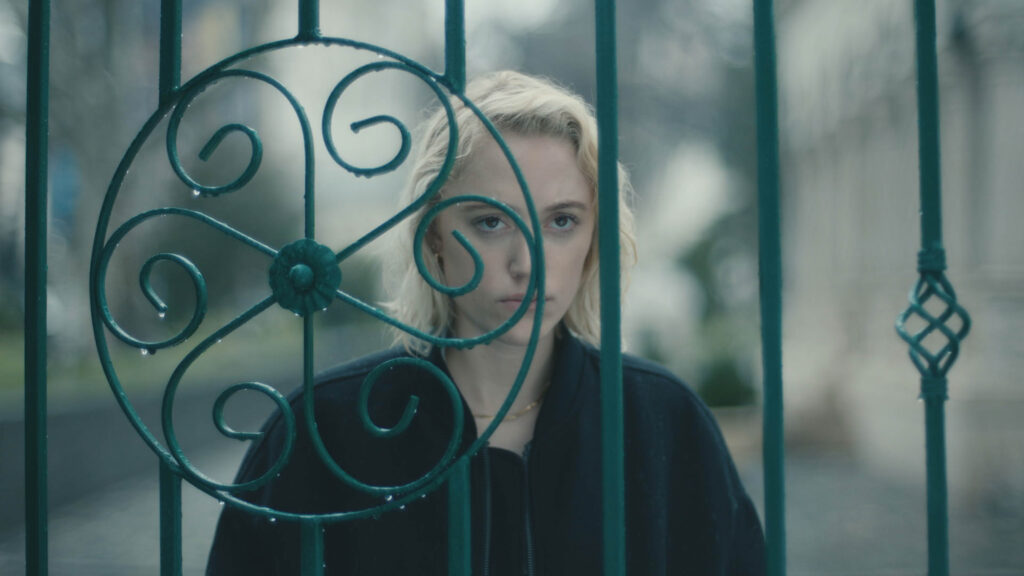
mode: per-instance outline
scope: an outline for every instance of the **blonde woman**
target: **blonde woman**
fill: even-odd
[[[318,378],[314,408],[320,439],[336,465],[364,483],[387,487],[417,482],[449,454],[457,410],[463,413],[459,453],[493,425],[489,441],[471,460],[472,555],[475,574],[598,575],[601,571],[599,345],[596,122],[582,98],[549,81],[506,70],[479,78],[468,85],[465,95],[503,136],[507,154],[470,107],[453,103],[452,116],[441,109],[426,122],[403,206],[430,197],[405,224],[401,248],[391,251],[389,315],[417,333],[397,329],[395,348],[332,370]],[[626,463],[627,557],[629,574],[762,575],[763,539],[760,524],[710,412],[690,389],[657,365],[625,355],[623,369]],[[438,489],[378,518],[326,525],[324,550],[327,574],[447,574],[447,491]],[[298,424],[295,448],[280,475],[263,487],[241,495],[250,502],[290,512],[325,513],[367,509],[381,504],[382,497],[352,488],[322,462],[304,425]],[[271,521],[227,507],[221,518],[208,566],[208,574],[294,574],[299,566],[297,524]],[[287,426],[278,414],[244,460],[236,482],[259,478],[282,454]],[[635,262],[629,180],[620,166],[620,243],[624,273]],[[370,434],[360,418],[360,390],[369,376],[373,383],[366,405],[368,415],[378,426],[402,428],[401,434]],[[538,289],[531,238],[541,234],[544,266],[542,290]],[[512,169],[509,152],[522,173],[539,227],[534,231],[523,186]],[[422,359],[454,382],[453,396],[416,359]],[[517,397],[496,425],[495,420],[517,378],[522,378]],[[451,160],[448,122],[458,125],[458,143]],[[478,342],[470,348],[452,346],[453,338]],[[293,400],[296,422],[302,418],[302,399]],[[419,404],[411,420],[407,411],[413,395]]]

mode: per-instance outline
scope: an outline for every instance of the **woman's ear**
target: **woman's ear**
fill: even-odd
[[[431,256],[435,259],[440,270],[443,272],[444,270],[443,260],[441,256],[442,242],[440,235],[434,226],[431,226],[425,236],[425,241],[427,249],[431,252]]]
[[[439,253],[441,248],[441,240],[435,226],[430,226],[425,235],[425,242],[428,249],[435,253]]]

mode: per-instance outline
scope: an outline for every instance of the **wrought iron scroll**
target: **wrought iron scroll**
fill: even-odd
[[[133,427],[159,458],[161,474],[162,554],[163,574],[180,574],[180,480],[186,481],[225,504],[273,520],[300,523],[303,574],[322,573],[323,527],[332,523],[373,517],[402,507],[453,478],[451,487],[466,486],[469,457],[485,444],[513,404],[532,361],[544,309],[544,270],[542,241],[539,221],[523,175],[497,129],[463,93],[465,73],[461,1],[448,0],[447,68],[443,76],[395,52],[371,44],[320,35],[317,1],[300,0],[300,30],[296,38],[263,44],[228,57],[179,86],[180,50],[180,0],[163,0],[164,36],[161,42],[161,102],[128,147],[110,183],[99,214],[90,267],[90,296],[95,342],[111,389]],[[338,301],[436,346],[465,348],[494,340],[523,319],[537,295],[528,350],[512,387],[491,425],[461,454],[462,402],[455,384],[433,364],[417,358],[394,359],[371,372],[362,384],[357,408],[363,428],[372,436],[389,437],[403,434],[418,411],[418,398],[411,395],[399,423],[384,428],[371,419],[368,408],[370,393],[382,372],[400,363],[422,371],[445,390],[453,408],[453,431],[443,455],[431,469],[412,481],[388,485],[371,484],[352,475],[330,456],[318,430],[314,412],[313,350],[315,338],[314,315]],[[393,170],[407,160],[410,147],[409,129],[394,116],[375,116],[350,124],[352,135],[371,125],[388,124],[397,130],[402,141],[392,159],[376,167],[359,167],[345,160],[336,148],[331,118],[345,89],[370,74],[390,70],[412,75],[432,91],[447,116],[449,140],[447,154],[438,176],[419,197],[365,235],[337,251],[316,241],[314,130],[303,106],[284,84],[266,74],[242,67],[245,61],[262,53],[311,44],[362,51],[379,57],[341,77],[325,103],[320,126],[330,159],[354,175],[370,178]],[[261,139],[254,127],[233,122],[216,129],[199,152],[199,159],[209,161],[223,139],[234,133],[243,135],[250,144],[249,162],[232,181],[218,186],[203,183],[184,169],[177,145],[178,129],[190,104],[208,88],[220,82],[250,82],[269,87],[288,103],[301,130],[304,156],[304,236],[277,248],[198,210],[176,207],[157,208],[134,215],[111,230],[111,218],[127,174],[141,149],[163,121],[167,119],[166,148],[169,166],[195,197],[215,198],[242,190],[260,170],[264,159]],[[505,213],[523,233],[530,252],[531,270],[527,297],[507,321],[482,336],[462,339],[425,333],[388,316],[383,310],[348,293],[338,265],[405,220],[426,209],[417,231],[413,257],[422,276],[435,290],[454,296],[475,290],[483,274],[483,262],[468,239],[456,231],[455,239],[477,263],[473,278],[463,286],[447,286],[430,275],[423,261],[422,240],[432,219],[455,202],[484,202]],[[155,263],[175,264],[189,276],[194,296],[190,320],[178,333],[161,340],[144,340],[132,335],[115,319],[107,303],[107,268],[118,246],[155,219],[191,220],[267,257],[268,291],[260,301],[192,345],[170,376],[164,391],[161,420],[166,446],[145,426],[127,397],[111,357],[108,337],[149,354],[184,344],[207,320],[207,285],[201,270],[183,254],[161,252],[149,257],[140,268],[139,287],[159,317],[167,313],[168,306],[149,281]],[[192,364],[218,342],[276,304],[297,314],[303,324],[303,406],[297,423],[283,394],[262,382],[237,382],[220,392],[213,409],[214,427],[225,437],[241,441],[258,441],[263,433],[236,430],[224,423],[223,410],[234,395],[245,390],[266,396],[278,407],[287,435],[282,456],[257,478],[237,484],[216,481],[195,467],[179,445],[173,419],[176,393]],[[251,504],[237,493],[267,484],[287,463],[299,425],[305,426],[318,456],[337,478],[354,489],[379,497],[379,504],[365,509],[306,514]],[[496,140],[514,172],[523,193],[528,215],[524,218],[503,203],[476,195],[436,198],[454,165],[458,140],[453,101],[471,111]],[[466,540],[468,529],[468,491],[463,491],[452,505],[459,517],[453,524]],[[469,545],[467,540],[452,546],[453,574],[468,571]]]
[[[960,345],[970,330],[971,320],[965,309],[959,305],[955,291],[945,275],[946,259],[942,242],[941,211],[940,130],[938,108],[938,78],[935,5],[934,0],[916,0],[915,5],[920,187],[922,244],[918,257],[919,279],[909,293],[909,307],[897,318],[896,329],[899,335],[909,346],[910,359],[921,375],[921,396],[925,405],[928,537],[928,576],[949,576],[949,555],[944,403],[948,396],[947,373],[959,355]],[[915,318],[924,322],[924,327],[914,332],[907,323]],[[936,349],[925,342],[933,334],[944,343]],[[937,313],[929,312],[929,306],[941,308]],[[951,327],[951,321],[960,325]]]

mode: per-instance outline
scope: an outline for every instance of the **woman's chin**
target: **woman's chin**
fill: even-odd
[[[510,346],[526,347],[530,344],[533,334],[534,326],[534,322],[532,317],[524,319],[494,340]],[[551,336],[555,323],[543,322],[540,327],[536,342],[540,343],[545,341]]]
[[[527,347],[530,343],[533,333],[536,319],[531,306],[530,311],[522,317],[520,321],[492,339],[482,344],[484,346],[495,345],[514,347]],[[508,318],[500,320],[495,319],[493,324],[485,324],[456,327],[454,334],[460,338],[476,338],[483,334],[494,333]],[[549,339],[558,322],[550,318],[542,318],[536,341],[540,343]]]

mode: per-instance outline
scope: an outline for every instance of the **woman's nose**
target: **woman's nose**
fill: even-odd
[[[524,235],[520,233],[514,237],[509,248],[509,271],[513,277],[527,277],[530,275],[532,264],[530,245],[527,241]]]

